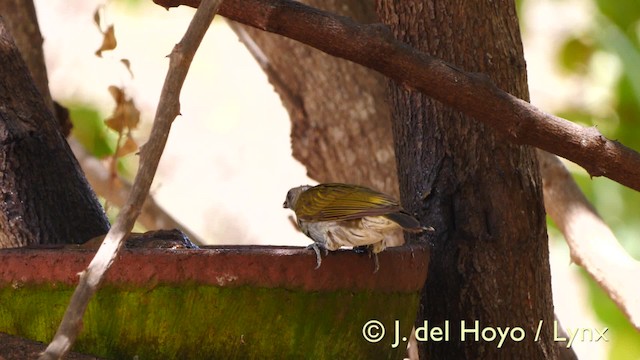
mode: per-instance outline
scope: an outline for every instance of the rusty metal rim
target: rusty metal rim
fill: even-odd
[[[358,254],[350,250],[340,250],[323,257],[322,266],[315,271],[316,258],[313,251],[304,248],[285,246],[249,246],[211,246],[196,250],[142,249],[124,249],[109,271],[105,285],[141,286],[153,286],[157,284],[179,284],[190,283],[229,287],[240,286],[254,286],[272,288],[302,289],[308,291],[332,291],[339,290],[395,292],[415,292],[421,289],[426,278],[429,256],[429,247],[416,245],[390,248],[379,254],[380,270],[373,274],[374,262],[367,254]],[[38,249],[10,249],[0,250],[0,284],[10,284],[15,287],[30,284],[41,284],[45,283],[75,285],[78,279],[78,273],[84,269],[93,257],[94,251],[64,248],[42,248]]]

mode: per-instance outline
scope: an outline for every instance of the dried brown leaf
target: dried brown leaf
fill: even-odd
[[[116,86],[112,85],[108,87],[108,90],[112,96],[117,105],[122,104],[120,103],[124,102],[125,98],[124,90]]]
[[[113,116],[105,120],[105,124],[110,128],[118,132],[122,132],[124,128],[124,119],[122,115],[117,110],[115,111]]]
[[[111,86],[107,88],[117,104],[111,117],[105,120],[106,125],[121,134],[126,129],[130,130],[136,128],[140,119],[140,112],[135,105],[134,101],[131,99],[127,99],[126,95],[123,89],[115,86]]]
[[[116,41],[114,26],[110,25],[107,30],[103,33],[103,41],[101,47],[95,52],[96,56],[102,57],[102,52],[105,51],[109,51],[115,49],[117,45],[117,39]]]
[[[94,14],[93,18],[96,25],[100,31],[101,33],[102,31],[100,25],[100,13],[101,7],[98,7],[94,13]]]
[[[128,59],[124,59],[124,58],[119,61],[125,66],[132,78],[134,78],[134,75],[131,69],[130,65],[130,61]]]
[[[127,100],[117,105],[112,116],[105,121],[106,125],[110,128],[118,132],[122,132],[125,129],[135,129],[139,123],[140,115],[139,111],[134,104],[133,100]]]
[[[124,107],[125,113],[126,115],[125,120],[126,118],[125,125],[129,130],[137,128],[140,118],[140,112],[135,105],[134,100],[130,99],[125,102]]]
[[[125,156],[136,151],[137,151],[138,147],[137,143],[135,141],[131,136],[132,135],[127,135],[126,139],[124,143],[119,149],[118,152],[118,156],[121,157]]]

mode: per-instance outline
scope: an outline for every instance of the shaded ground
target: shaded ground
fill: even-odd
[[[9,335],[0,332],[0,360],[15,360],[34,359],[38,358],[39,354],[45,350],[46,344]],[[71,352],[64,358],[68,360],[93,360],[102,359],[97,357],[73,352]]]

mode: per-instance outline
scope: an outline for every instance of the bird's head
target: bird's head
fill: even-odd
[[[299,197],[303,192],[313,187],[314,186],[308,185],[303,185],[290,189],[288,192],[285,200],[282,207],[291,209],[295,211],[296,209],[296,204]]]

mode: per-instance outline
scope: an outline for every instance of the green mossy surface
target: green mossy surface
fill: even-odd
[[[113,359],[129,359],[136,355],[141,359],[242,359],[299,358],[328,359],[344,358],[355,359],[401,359],[405,353],[406,342],[393,349],[395,319],[400,321],[400,338],[409,336],[420,294],[339,291],[315,292],[277,288],[235,287],[219,287],[199,284],[161,285],[145,288],[104,286],[91,302],[85,315],[83,330],[73,350]],[[50,341],[61,319],[73,291],[69,286],[36,285],[8,286],[0,286],[0,331],[44,342]],[[363,325],[374,318],[383,323],[386,329],[386,336],[378,343],[368,343],[362,336]]]

